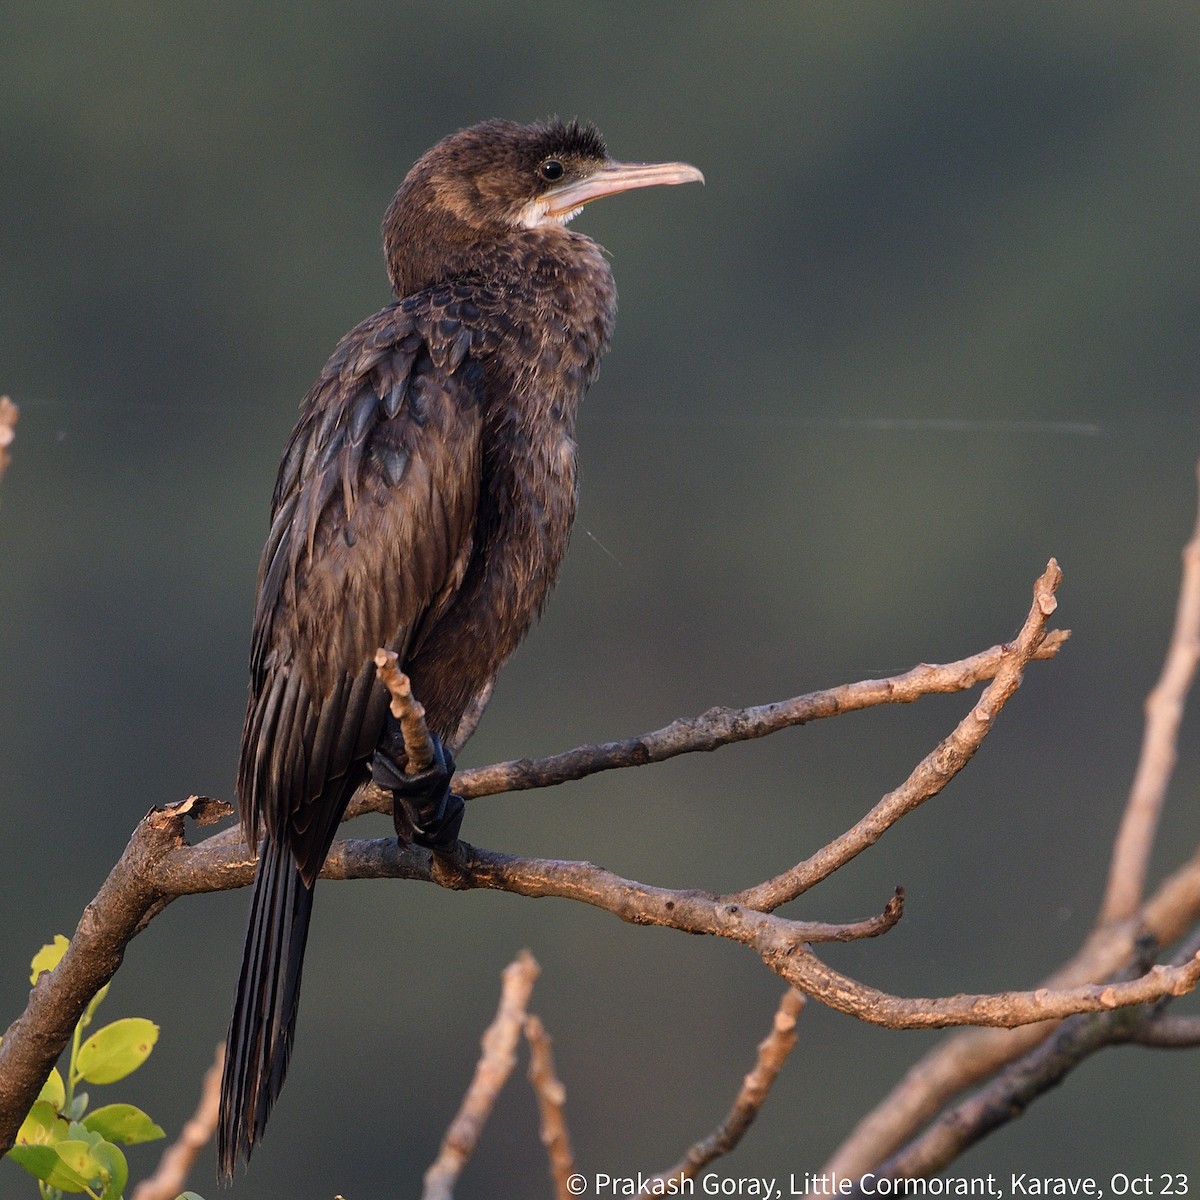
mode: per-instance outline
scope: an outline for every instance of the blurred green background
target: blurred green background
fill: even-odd
[[[0,1026],[24,1005],[27,959],[55,931],[69,932],[147,808],[195,792],[231,797],[255,567],[279,454],[302,396],[342,332],[390,299],[376,230],[410,162],[446,132],[485,117],[579,116],[598,122],[616,158],[685,158],[705,170],[708,186],[638,193],[591,207],[575,224],[610,249],[623,303],[614,346],[581,416],[582,502],[572,550],[548,615],[507,670],[464,766],[632,734],[718,703],[745,705],[974,652],[1013,634],[1049,555],[1067,572],[1058,616],[1076,633],[1059,662],[1038,666],[964,776],[794,911],[831,921],[874,913],[901,882],[910,907],[887,939],[826,952],[831,963],[879,987],[917,995],[1026,986],[1071,953],[1090,924],[1174,610],[1180,548],[1194,519],[1200,300],[1200,7],[1186,4],[686,3],[9,4],[0,9],[0,384],[22,407],[13,463],[0,487]],[[581,906],[392,883],[324,885],[317,906],[291,1080],[238,1197],[412,1195],[468,1079],[505,962],[527,944],[545,968],[534,1005],[553,1033],[581,1169],[621,1174],[664,1168],[722,1117],[769,1022],[781,985],[744,949],[622,923]],[[720,889],[746,886],[811,852],[893,787],[969,706],[955,697],[844,718],[706,756],[471,805],[465,836],[489,848],[591,860],[650,883]],[[1102,1056],[959,1164],[963,1172],[1199,1171],[1195,1055],[1116,1050]],[[175,1131],[192,1111],[202,1072],[225,1029],[248,897],[245,892],[178,901],[133,943],[105,1009],[160,1021],[160,1048],[121,1092]],[[862,1113],[938,1036],[881,1032],[811,1006],[778,1090],[724,1174],[814,1171]],[[463,1198],[548,1196],[532,1101],[519,1078],[510,1085],[458,1192]],[[1155,870],[1168,870],[1197,844],[1200,740],[1192,711]],[[31,1195],[32,1183],[4,1165],[0,1193]],[[192,1185],[215,1195],[210,1151]],[[151,1146],[132,1152],[135,1176],[158,1158]]]

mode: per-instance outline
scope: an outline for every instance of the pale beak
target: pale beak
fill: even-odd
[[[567,217],[592,200],[638,188],[661,185],[672,185],[705,181],[702,173],[695,167],[685,163],[636,163],[608,162],[596,172],[582,179],[570,182],[543,194],[540,203],[546,216],[553,219]]]

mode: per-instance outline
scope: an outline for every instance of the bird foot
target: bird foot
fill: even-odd
[[[389,729],[371,760],[371,774],[375,783],[393,793],[393,818],[398,842],[402,847],[415,844],[443,853],[451,852],[457,843],[465,809],[463,798],[449,791],[455,769],[454,758],[432,731],[430,737],[434,752],[434,762],[425,770],[416,774],[407,773],[403,740],[397,723],[395,730]]]

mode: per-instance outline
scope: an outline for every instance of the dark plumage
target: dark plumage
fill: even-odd
[[[380,645],[395,650],[436,736],[451,743],[465,711],[491,682],[542,608],[563,559],[576,506],[574,416],[611,336],[617,297],[608,264],[596,244],[564,226],[592,198],[635,187],[700,179],[691,166],[612,163],[595,128],[553,121],[527,126],[493,120],[445,138],[414,165],[388,209],[382,229],[389,274],[398,299],[344,336],[306,399],[282,460],[259,574],[238,790],[247,844],[264,837],[228,1042],[219,1131],[219,1169],[226,1176],[257,1144],[284,1077],[293,1036],[313,888],[349,799],[387,749],[388,697],[375,677],[373,655]],[[458,821],[444,813],[447,773],[441,785],[438,825],[418,824],[414,840],[445,850],[456,835]],[[402,818],[397,790],[397,830],[412,831]]]

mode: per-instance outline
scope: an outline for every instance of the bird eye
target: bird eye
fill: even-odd
[[[554,158],[549,158],[541,163],[538,169],[540,174],[543,179],[549,182],[556,182],[562,178],[565,170],[562,162]]]

